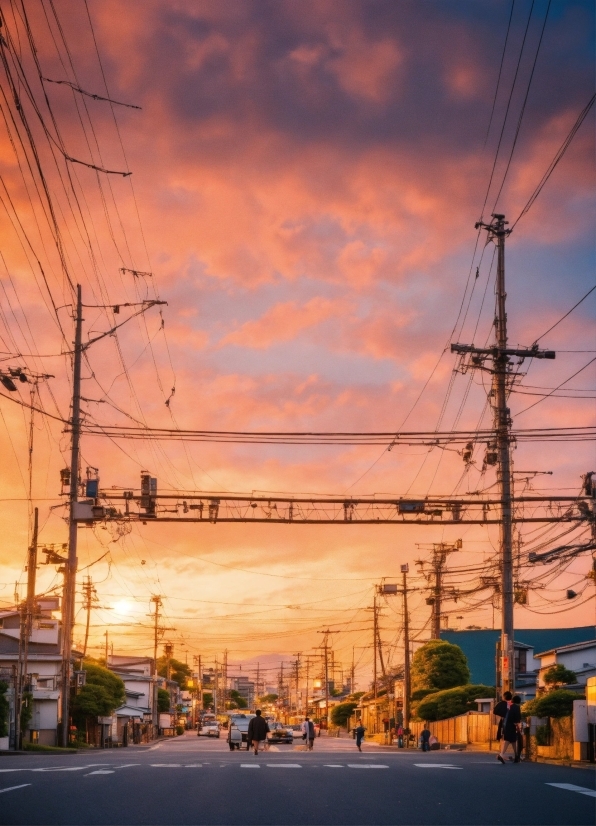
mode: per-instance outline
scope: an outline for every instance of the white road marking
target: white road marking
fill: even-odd
[[[12,768],[10,769],[0,769],[0,773],[13,772],[27,770],[29,769],[19,768]]]
[[[148,750],[151,751],[156,750],[160,748],[161,743],[158,743],[158,744],[154,746],[149,748]]]
[[[596,791],[585,787],[578,786],[573,784],[561,783],[547,783],[547,785],[571,791],[584,795],[596,798]]]
[[[273,764],[267,764],[268,767],[279,768],[302,768],[301,764],[292,764],[280,763],[277,763]]]
[[[183,767],[187,768],[202,768],[202,765],[204,764],[188,764]]]
[[[347,764],[349,768],[362,769],[386,769],[390,768],[386,765],[376,764]]]
[[[243,768],[256,769],[260,769],[260,766],[255,764],[240,764],[240,767]]]
[[[338,768],[342,768],[345,766],[342,764],[324,764],[325,767]]]
[[[98,770],[91,772],[84,776],[97,775],[104,775],[108,774],[115,773],[114,770]]]
[[[462,767],[446,764],[440,764],[426,763],[424,764],[414,764],[416,767],[438,769],[458,770],[462,770]]]
[[[81,771],[96,766],[107,765],[105,764],[89,764],[84,766],[78,767],[50,767],[34,769],[30,771],[37,772],[47,772],[70,771]]]
[[[138,766],[142,764],[122,764],[124,765],[115,766],[116,769],[119,769],[124,768]]]
[[[4,788],[5,789],[0,789],[0,794],[3,793],[22,788],[32,785],[30,784],[23,784],[15,786]]]
[[[175,767],[181,767],[181,764],[169,763],[163,763],[161,764],[151,764],[152,767],[168,767],[166,768]]]

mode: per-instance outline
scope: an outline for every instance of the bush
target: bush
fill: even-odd
[[[183,725],[177,725],[176,728],[176,735],[179,736],[183,735],[185,730]]]
[[[446,641],[438,640],[431,640],[416,651],[412,660],[411,673],[411,688],[413,693],[423,689],[438,691],[468,684],[470,677],[470,673],[466,657],[461,648]]]
[[[548,725],[541,725],[536,728],[536,744],[539,746],[548,746],[550,743],[550,734]]]
[[[540,717],[545,717],[558,718],[571,716],[573,709],[573,701],[577,699],[583,699],[583,697],[577,693],[562,689],[558,689],[547,693],[525,703],[522,709],[522,714]]]
[[[110,698],[111,706],[109,714],[125,702],[125,691],[124,684],[121,678],[108,669],[93,663],[85,662],[83,668],[86,672],[86,686],[92,685],[96,686],[100,686],[105,689],[106,695]]]
[[[170,695],[168,691],[164,689],[159,688],[157,701],[158,707],[158,712],[164,713],[170,711]]]
[[[494,688],[479,684],[472,684],[457,687],[429,694],[420,702],[415,710],[416,716],[421,719],[432,721],[445,719],[476,710],[475,699],[494,695]]]
[[[332,707],[330,715],[332,724],[339,727],[347,726],[350,717],[357,706],[357,702],[345,702]]]

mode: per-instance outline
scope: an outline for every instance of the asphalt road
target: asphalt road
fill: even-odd
[[[318,738],[313,753],[305,753],[284,745],[255,757],[251,752],[230,752],[224,740],[208,740],[191,735],[149,746],[62,756],[46,755],[3,756],[0,760],[0,824],[61,824],[226,824],[305,824],[420,824],[470,826],[501,824],[594,826],[596,807],[595,775],[592,770],[538,764],[500,765],[493,755],[479,753],[391,751],[365,744],[363,754],[358,753],[352,741]]]

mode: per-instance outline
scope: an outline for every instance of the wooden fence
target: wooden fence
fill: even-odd
[[[497,725],[492,714],[472,711],[465,714],[439,721],[430,722],[427,727],[437,739],[441,745],[450,744],[490,744],[496,737]],[[416,743],[425,724],[417,721],[411,723],[410,727]]]

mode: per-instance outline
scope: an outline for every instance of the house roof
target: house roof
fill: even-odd
[[[544,651],[539,654],[535,654],[535,657],[538,658],[553,653],[578,651],[583,649],[596,647],[596,639],[586,640],[586,641],[559,646]]]
[[[116,716],[123,717],[135,717],[142,718],[143,714],[148,714],[152,711],[147,707],[137,707],[124,704],[115,711]]]
[[[483,630],[441,631],[441,639],[460,646],[466,655],[471,673],[471,683],[476,684],[495,685],[495,662],[496,644],[500,636],[500,631],[495,629],[481,629]],[[515,646],[520,648],[522,644],[538,651],[544,651],[557,647],[593,640],[596,635],[594,625],[580,627],[543,629],[515,629]]]

